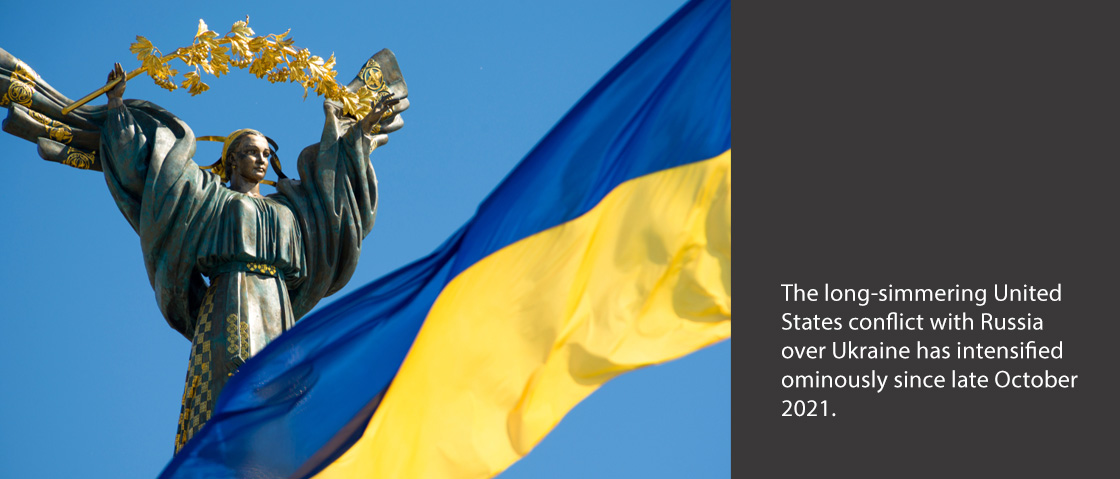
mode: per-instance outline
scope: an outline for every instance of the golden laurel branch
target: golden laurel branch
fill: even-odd
[[[165,55],[146,38],[138,35],[136,42],[130,45],[130,49],[141,63],[141,67],[127,74],[128,80],[144,72],[159,86],[170,91],[185,87],[193,96],[210,89],[209,85],[201,81],[203,72],[219,77],[229,72],[231,66],[241,69],[248,68],[251,73],[272,83],[285,82],[300,83],[304,89],[304,99],[312,89],[316,94],[341,103],[345,113],[360,118],[368,114],[376,95],[364,87],[353,93],[336,82],[335,60],[333,54],[327,59],[312,55],[307,49],[296,49],[293,39],[287,38],[291,29],[284,33],[259,36],[250,28],[247,16],[245,21],[235,21],[228,34],[221,36],[210,30],[201,18],[192,45],[179,48]],[[195,70],[184,73],[184,80],[178,84],[173,80],[180,72],[167,66],[171,59],[178,59]],[[106,86],[67,107],[64,114],[85,103],[108,90],[112,85]]]

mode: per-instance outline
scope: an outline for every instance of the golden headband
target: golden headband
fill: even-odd
[[[229,181],[229,169],[226,162],[228,150],[233,141],[243,134],[250,133],[258,135],[266,139],[273,150],[270,161],[279,179],[287,178],[281,171],[279,159],[275,152],[278,148],[275,142],[270,138],[253,129],[238,129],[226,136],[207,136],[197,137],[195,141],[214,141],[223,143],[221,156],[218,161],[208,166],[200,166],[200,169],[209,170],[218,175],[223,183]],[[270,180],[262,180],[261,182],[275,187],[276,183]]]

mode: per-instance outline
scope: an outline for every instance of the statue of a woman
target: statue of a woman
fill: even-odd
[[[65,116],[59,112],[68,101],[39,79],[28,67],[0,50],[0,79],[8,82],[9,116],[4,130],[39,143],[39,155],[74,166],[101,169],[118,206],[140,237],[146,268],[158,305],[169,324],[193,342],[175,446],[176,453],[209,418],[220,391],[239,366],[316,305],[320,299],[341,289],[349,281],[359,258],[361,242],[373,225],[377,203],[377,181],[368,155],[387,140],[385,133],[401,127],[397,114],[407,108],[408,101],[383,95],[363,120],[344,115],[336,102],[325,101],[326,119],[320,143],[305,148],[298,157],[299,180],[289,179],[280,172],[274,143],[256,130],[238,130],[224,139],[221,159],[206,170],[193,161],[196,139],[191,129],[176,116],[149,102],[122,99],[126,84],[118,63],[108,79],[122,78],[109,92],[106,106],[84,106]],[[277,193],[263,196],[259,190],[270,163],[278,170]],[[370,61],[358,78],[369,78]],[[30,90],[26,100],[15,88]]]

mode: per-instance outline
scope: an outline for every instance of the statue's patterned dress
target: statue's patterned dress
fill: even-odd
[[[141,101],[126,101],[125,105],[93,114],[101,132],[99,157],[109,188],[122,212],[140,236],[146,267],[161,310],[171,326],[193,341],[175,447],[176,453],[210,416],[221,389],[239,365],[288,328],[323,297],[340,289],[350,278],[358,260],[361,242],[372,226],[376,209],[376,179],[370,163],[371,141],[351,119],[337,115],[337,109],[328,102],[322,140],[299,154],[298,167],[301,180],[279,180],[276,193],[265,198],[253,197],[226,189],[215,174],[200,169],[194,161],[195,138],[188,125],[160,107]]]

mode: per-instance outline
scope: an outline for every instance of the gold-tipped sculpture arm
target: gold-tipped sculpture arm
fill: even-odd
[[[100,88],[65,107],[62,111],[62,115],[67,115],[77,108],[89,102],[108,91],[121,81],[121,78],[116,78]],[[145,72],[145,68],[141,67],[134,70],[128,73],[125,78],[129,80]]]

